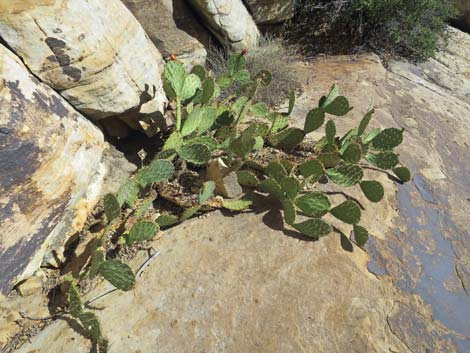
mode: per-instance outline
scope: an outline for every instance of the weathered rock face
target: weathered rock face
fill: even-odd
[[[190,10],[183,0],[123,0],[124,3],[139,21],[150,38],[167,61],[172,53],[189,68],[197,64],[204,65],[207,54],[203,44],[195,38],[201,38],[202,42],[208,42],[208,34],[204,27],[195,19]]]
[[[151,42],[138,22],[126,7],[118,0],[27,0],[23,1],[0,1],[0,35],[24,62],[31,71],[43,81],[55,89],[77,109],[93,119],[100,119],[138,108],[147,101],[153,101],[153,111],[162,111],[165,100],[161,84],[162,58],[159,52]],[[134,128],[139,126],[135,121]]]
[[[98,200],[106,168],[102,160],[103,151],[107,148],[100,130],[79,114],[60,96],[29,73],[19,58],[4,47],[0,45],[0,250],[0,294],[8,291],[17,282],[31,275],[40,265],[45,254],[58,250],[58,244],[63,244],[67,236],[82,227],[90,210]]]
[[[204,20],[206,25],[218,39],[221,42],[239,49],[244,48],[250,48],[257,45],[260,35],[257,27],[251,16],[241,0],[188,0],[193,7],[195,11],[199,13]]]
[[[295,4],[294,0],[244,0],[252,15],[256,23],[262,25],[268,25],[279,24],[288,20],[292,18],[294,14]]]

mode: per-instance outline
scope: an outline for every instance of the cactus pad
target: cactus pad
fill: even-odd
[[[369,234],[366,228],[363,227],[355,224],[353,227],[354,238],[358,246],[362,247],[367,243],[369,236]]]
[[[331,206],[330,202],[327,196],[321,192],[313,192],[302,195],[295,200],[295,205],[307,215],[310,216],[315,215],[316,217],[320,217],[325,214],[330,210]]]
[[[367,128],[374,113],[374,109],[370,109],[365,115],[362,119],[359,125],[357,133],[359,136],[363,134]]]
[[[309,237],[316,239],[328,235],[332,230],[332,226],[322,220],[317,218],[313,218],[308,220],[301,223],[294,224],[292,225],[296,230]]]
[[[357,203],[353,201],[348,200],[330,210],[331,214],[340,220],[348,224],[356,224],[360,221],[361,215],[361,211]]]
[[[403,140],[403,129],[389,128],[382,131],[372,140],[371,144],[373,148],[378,149],[386,150],[391,149],[401,144]]]
[[[274,140],[276,147],[285,150],[289,151],[294,150],[297,145],[301,143],[305,136],[304,131],[296,128],[288,128],[274,136]]]
[[[311,181],[314,182],[318,181],[320,177],[324,174],[324,168],[322,164],[322,163],[317,160],[311,160],[306,162],[305,162],[298,167],[300,172],[304,178],[311,178]]]
[[[204,183],[201,190],[199,194],[199,203],[202,204],[203,204],[210,198],[214,195],[214,193],[216,186],[214,181],[208,181]]]
[[[136,242],[141,242],[145,241],[150,240],[156,235],[159,230],[159,225],[154,222],[144,220],[137,223],[133,225],[126,240],[128,244],[132,244]]]
[[[382,200],[384,196],[384,189],[381,183],[377,181],[363,181],[361,182],[360,183],[360,187],[366,197],[372,202],[378,202]]]
[[[363,172],[360,166],[349,164],[343,164],[345,165],[340,165],[335,168],[326,170],[327,176],[336,184],[340,186],[347,187],[353,186],[361,181],[363,177]]]
[[[71,315],[76,318],[82,313],[83,309],[83,308],[79,291],[76,285],[72,282],[70,282],[69,297],[69,302],[68,309]]]
[[[281,201],[284,211],[284,219],[287,224],[291,225],[295,222],[296,216],[296,211],[294,206],[291,200],[285,199]]]
[[[136,178],[140,185],[143,187],[151,183],[161,182],[166,181],[172,177],[174,172],[174,167],[171,161],[163,159],[154,159],[148,166],[141,169],[137,172]]]
[[[137,200],[140,189],[139,185],[136,181],[132,180],[128,180],[120,187],[117,193],[117,199],[119,203],[121,206],[125,203],[130,207],[134,206],[136,200]]]
[[[368,154],[366,155],[366,159],[373,165],[379,168],[384,169],[391,169],[395,167],[399,162],[398,155],[392,152],[388,151],[387,152],[383,152],[376,154]]]
[[[350,143],[343,153],[342,158],[349,163],[355,163],[359,162],[362,157],[362,149],[360,144],[356,143]]]
[[[118,199],[112,194],[110,193],[104,196],[104,209],[108,224],[115,219],[119,217],[121,212],[121,208]]]
[[[399,167],[393,168],[392,170],[397,177],[403,182],[407,182],[411,180],[411,174],[408,168],[404,167],[405,166],[401,166]]]
[[[209,161],[211,157],[211,152],[208,146],[204,144],[200,143],[193,143],[195,144],[185,145],[179,149],[179,155],[185,160],[193,164],[198,165],[203,164]]]
[[[277,181],[271,178],[270,179],[266,179],[262,181],[259,185],[259,189],[263,192],[268,193],[272,196],[280,200],[283,199],[283,195],[281,187]]]
[[[250,111],[254,116],[259,117],[265,117],[269,112],[268,107],[265,103],[261,102],[255,104],[250,107]]]
[[[336,132],[336,127],[335,123],[331,120],[329,120],[326,125],[325,130],[327,143],[330,145],[333,145],[335,140]]]
[[[238,182],[240,185],[250,187],[256,187],[259,185],[259,181],[256,176],[252,173],[248,171],[237,171],[236,174],[237,174]]]
[[[299,192],[301,188],[299,183],[297,179],[294,177],[283,177],[279,182],[282,192],[287,198],[292,199],[296,197]]]
[[[131,290],[135,283],[135,278],[134,274],[129,266],[119,260],[113,259],[115,260],[108,260],[102,263],[99,269],[99,273],[109,282],[118,289],[125,291]]]
[[[329,104],[323,107],[324,111],[327,113],[337,116],[343,116],[347,114],[347,113],[353,108],[349,106],[349,103],[346,97],[342,96],[338,96]]]
[[[252,201],[248,200],[224,200],[223,205],[224,208],[234,211],[242,211],[248,208],[252,205]]]
[[[324,122],[325,118],[325,113],[322,109],[318,108],[311,110],[307,115],[306,120],[305,118],[304,130],[305,134],[307,134],[316,130],[322,126]]]
[[[160,227],[167,227],[175,224],[179,222],[179,218],[175,215],[165,213],[161,215],[160,215],[157,220],[156,222],[158,223]]]

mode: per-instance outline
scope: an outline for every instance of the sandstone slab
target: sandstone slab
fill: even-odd
[[[190,8],[181,0],[174,1],[162,0],[155,1],[151,0],[124,0],[123,2],[134,15],[143,27],[147,34],[166,60],[169,60],[170,54],[174,54],[188,69],[197,64],[204,65],[207,54],[206,50],[201,42],[197,38],[202,37],[203,41],[208,42],[208,35],[206,30],[196,19],[191,12]],[[174,17],[179,15],[179,19]]]
[[[104,141],[101,131],[77,112],[60,96],[29,73],[19,58],[4,47],[0,46],[0,232],[0,262],[2,270],[0,277],[0,293],[6,293],[18,282],[32,275],[41,264],[45,255],[49,254],[50,258],[60,257],[60,246],[64,244],[67,236],[81,229],[90,211],[99,199],[104,179],[109,167],[106,163],[105,152],[109,147]]]
[[[279,24],[286,21],[290,19],[294,16],[295,5],[295,1],[291,0],[244,0],[253,17],[256,23],[262,25],[270,25]]]
[[[220,42],[238,49],[247,48],[251,48],[257,45],[259,40],[260,34],[258,29],[252,17],[241,0],[188,0],[193,8],[203,19],[204,23]]]
[[[79,111],[96,120],[134,110],[138,113],[140,107],[145,103],[153,101],[153,112],[162,111],[166,99],[163,92],[161,80],[163,61],[160,53],[149,39],[139,23],[126,7],[118,0],[39,1],[33,0],[0,2],[0,35],[17,55],[21,57],[30,71],[61,94],[65,98]],[[136,120],[132,127],[140,127]]]

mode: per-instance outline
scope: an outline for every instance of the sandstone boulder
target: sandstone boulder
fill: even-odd
[[[209,29],[217,38],[220,42],[238,49],[247,48],[251,48],[257,45],[260,35],[257,27],[251,16],[241,0],[188,0],[195,10],[204,20],[206,25]]]
[[[203,44],[209,42],[209,35],[205,29],[192,14],[190,9],[183,0],[160,0],[156,1],[152,0],[123,0],[124,3],[138,20],[152,41],[162,54],[166,61],[172,53],[189,68],[197,64],[204,65],[207,54]]]
[[[60,257],[61,249],[68,236],[81,229],[90,211],[99,199],[105,174],[108,168],[103,157],[109,148],[104,141],[101,131],[77,112],[60,96],[29,73],[20,59],[4,47],[0,45],[0,251],[0,293],[7,292],[16,283],[32,275],[41,264],[45,255]]]
[[[294,0],[244,0],[251,13],[256,23],[262,25],[270,25],[279,24],[288,20],[292,18],[294,14],[295,4]]]
[[[22,58],[26,65],[36,76],[56,90],[77,109],[91,118],[96,120],[134,110],[138,113],[139,107],[152,100],[153,111],[162,111],[165,100],[162,87],[161,76],[163,60],[158,50],[151,42],[139,23],[127,8],[118,0],[26,0],[24,1],[0,1],[0,35],[18,56]],[[136,122],[132,126],[137,129],[140,125]]]

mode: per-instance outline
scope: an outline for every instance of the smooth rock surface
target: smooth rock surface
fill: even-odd
[[[169,60],[170,54],[174,54],[188,69],[197,64],[204,65],[207,54],[203,44],[196,38],[202,38],[203,42],[208,42],[208,35],[206,30],[196,19],[192,14],[190,9],[183,0],[123,0],[123,2],[135,16],[142,26],[152,41],[162,54],[165,60]]]
[[[252,17],[241,0],[188,0],[194,10],[203,18],[204,23],[220,42],[238,49],[247,48],[251,48],[257,45],[259,40],[260,34],[258,29]]]
[[[257,24],[264,25],[268,25],[279,24],[288,20],[292,18],[294,14],[295,4],[295,0],[244,0],[254,19]]]
[[[37,80],[24,66],[20,59],[4,47],[0,45],[0,246],[0,294],[10,290],[15,283],[30,276],[40,265],[45,254],[57,249],[53,244],[82,227],[89,212],[98,200],[106,168],[102,162],[102,154],[106,147],[101,131],[79,114],[62,98],[51,89]]]
[[[36,76],[56,90],[76,108],[87,116],[96,120],[134,110],[138,113],[140,106],[150,101],[154,102],[152,108],[153,112],[162,111],[166,100],[162,88],[161,77],[163,62],[161,55],[130,11],[118,0],[27,0],[23,1],[0,1],[0,35]],[[136,121],[131,126],[138,128],[140,124]],[[134,121],[139,117],[133,116]]]

